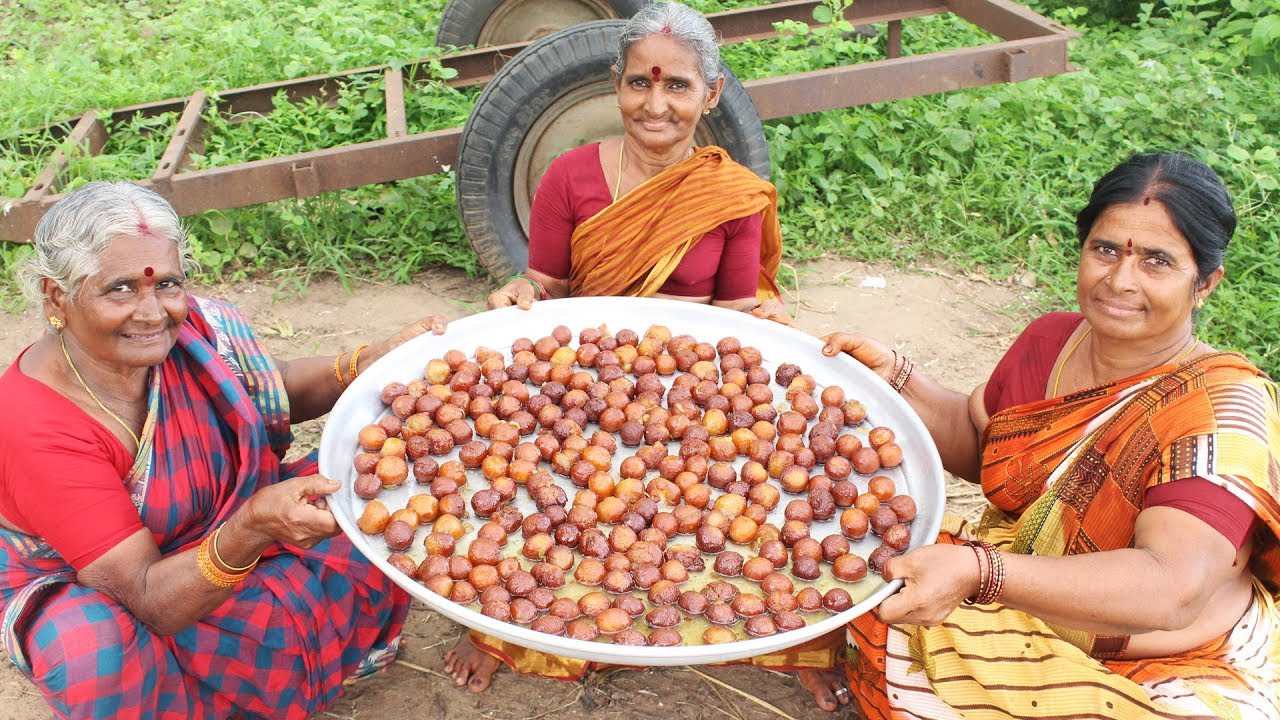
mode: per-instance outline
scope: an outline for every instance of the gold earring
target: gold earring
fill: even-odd
[[[66,325],[62,318],[55,316],[50,316],[48,319],[48,323],[55,333],[60,333]]]
[[[1197,310],[1201,309],[1204,305],[1205,300],[1202,296],[1197,296],[1195,300],[1194,306]]]
[[[705,109],[702,114],[705,116],[709,115],[711,111],[710,109]]]

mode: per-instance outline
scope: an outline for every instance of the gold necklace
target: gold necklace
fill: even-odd
[[[1086,330],[1067,351],[1062,360],[1057,371],[1054,381],[1051,397],[1057,397],[1059,384],[1063,370],[1069,359],[1085,338],[1089,336],[1092,331],[1092,326],[1088,326]]]
[[[612,196],[613,201],[617,201],[622,175],[624,154],[625,142],[620,140],[620,144],[618,160],[617,175],[614,186]]]
[[[1076,349],[1091,332],[1092,328],[1091,325],[1071,347],[1064,356],[1056,374],[1051,397],[1057,397],[1059,384],[1063,370],[1067,362]],[[1199,345],[1196,338],[1193,334],[1190,339],[1190,346],[1170,361],[1162,364],[1177,364],[1192,352]]]
[[[123,427],[135,443],[135,448],[140,449],[140,438],[119,416],[105,405],[83,379],[78,369],[70,357],[65,345],[65,336],[60,334],[60,342],[63,354],[78,381],[98,406],[122,427]]]
[[[620,141],[619,155],[617,173],[612,195],[612,201],[617,202],[622,177],[625,143],[624,141]],[[688,151],[686,158],[687,159],[695,154],[696,148],[691,146]]]

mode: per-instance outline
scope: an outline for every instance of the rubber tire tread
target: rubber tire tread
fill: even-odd
[[[503,0],[449,0],[441,15],[436,37],[436,45],[444,47],[461,47],[475,44],[483,27]],[[617,14],[617,18],[629,18],[652,1],[650,0],[605,0]]]
[[[460,137],[457,159],[455,190],[459,216],[470,243],[488,274],[497,280],[527,268],[529,242],[517,216],[513,194],[514,174],[518,153],[530,129],[550,106],[574,89],[607,78],[624,20],[603,20],[574,26],[537,40],[503,67],[479,96]],[[756,110],[740,81],[722,64],[727,81],[717,108],[702,120],[720,145],[737,161],[767,180],[770,168],[767,142]]]

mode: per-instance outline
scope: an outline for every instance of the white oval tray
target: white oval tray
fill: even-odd
[[[343,482],[342,488],[329,499],[338,523],[357,548],[403,589],[433,609],[466,626],[527,648],[581,659],[629,665],[680,665],[724,662],[779,651],[833,631],[877,605],[901,586],[901,580],[881,585],[847,611],[815,621],[798,630],[722,644],[666,647],[626,646],[550,635],[491,618],[436,594],[387,563],[390,552],[380,536],[365,535],[355,524],[366,502],[353,493],[355,474],[352,464],[359,430],[388,411],[378,397],[385,383],[420,378],[427,361],[455,348],[471,356],[478,345],[500,350],[510,362],[510,345],[517,337],[539,339],[563,323],[576,335],[584,328],[606,325],[612,334],[628,327],[642,336],[650,324],[666,325],[674,335],[687,334],[713,344],[729,334],[760,350],[770,373],[783,362],[793,362],[815,378],[819,389],[835,383],[867,406],[868,416],[861,427],[863,433],[875,424],[891,426],[905,454],[902,466],[882,473],[894,478],[899,493],[908,493],[917,501],[918,515],[912,526],[912,547],[933,542],[940,528],[945,502],[944,476],[937,450],[925,427],[909,405],[880,378],[847,355],[824,357],[820,340],[795,329],[715,306],[657,299],[594,297],[537,302],[527,312],[514,307],[481,313],[452,322],[444,336],[423,335],[403,344],[366,369],[341,396],[325,424],[320,447],[320,473]],[[410,479],[402,486],[379,496],[392,511],[404,506],[411,495],[427,491]],[[815,539],[838,530],[837,517],[811,526]],[[865,558],[880,542],[870,532],[864,540],[850,544]],[[465,490],[466,495],[488,485],[477,471],[469,471],[471,480]],[[786,493],[768,520],[780,527],[787,499]],[[535,506],[522,490],[515,505],[527,515]],[[576,490],[566,478],[556,477],[571,498]],[[420,552],[426,527],[419,528],[414,547]],[[868,477],[850,476],[864,492]],[[776,405],[783,406],[782,391],[774,385]],[[862,583],[882,581],[873,572]],[[470,541],[466,536],[457,544],[461,552]],[[681,537],[681,542],[692,543],[692,537]]]

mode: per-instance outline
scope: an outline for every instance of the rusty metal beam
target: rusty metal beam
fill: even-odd
[[[333,95],[340,85],[359,75],[386,72],[388,65],[361,67],[333,75],[317,75],[217,92],[221,112],[228,113],[271,113],[274,95],[283,90],[292,103],[304,98]],[[819,0],[791,0],[784,2],[711,14],[707,16],[726,44],[774,38],[779,35],[772,24],[786,20],[800,21],[814,27],[820,24],[813,17],[813,9],[822,4]],[[458,75],[445,83],[455,88],[486,84],[497,71],[525,47],[527,42],[459,51],[437,58],[442,66],[457,71]],[[948,0],[860,0],[846,11],[845,18],[854,24],[863,25],[948,13]],[[112,111],[111,120],[121,122],[138,115],[148,117],[182,110],[186,105],[186,98],[176,98],[156,102],[132,105]],[[412,67],[429,63],[430,57],[406,65]],[[975,0],[979,6],[996,0]],[[419,82],[413,73],[410,78]]]
[[[184,110],[174,128],[168,144],[151,179],[159,187],[165,186],[176,173],[186,164],[190,147],[193,139],[198,139],[203,126],[202,116],[207,104],[207,96],[203,91],[199,91],[189,99]]]
[[[384,96],[385,100],[387,137],[393,139],[407,135],[406,109],[405,111],[403,75],[400,69],[388,68],[385,72]]]
[[[1068,72],[1067,42],[1079,35],[1006,0],[859,0],[844,16],[855,25],[889,22],[889,59],[745,82],[762,120]],[[340,85],[358,74],[383,73],[386,79],[387,139],[184,173],[182,166],[192,147],[199,147],[202,112],[209,101],[201,92],[191,98],[136,105],[111,112],[115,120],[182,110],[181,116],[154,176],[142,182],[168,198],[182,216],[219,208],[233,208],[431,174],[454,162],[462,128],[408,135],[404,106],[404,72],[378,65],[331,76],[316,76],[219,92],[219,113],[271,112],[274,96],[282,90],[291,101],[312,97],[332,97]],[[893,57],[901,53],[901,19],[950,12],[1005,39],[1002,43],[908,57]],[[818,25],[812,16],[817,0],[794,0],[708,16],[727,43],[775,37],[774,23],[788,19]],[[51,192],[68,159],[60,154],[55,157],[22,199],[0,198],[0,240],[27,241],[41,215],[62,196]],[[438,59],[459,74],[448,84],[459,87],[488,81],[524,44],[457,52]],[[99,152],[107,137],[97,111],[81,115],[69,136],[77,145],[87,142],[91,153]],[[425,80],[411,64],[407,81],[415,85]]]
[[[1073,39],[1080,36],[1066,27],[1007,0],[946,0],[947,9],[959,17],[1007,41],[1054,35],[1059,35]]]
[[[886,56],[891,59],[901,57],[902,53],[902,20],[893,20],[888,23],[888,27],[886,43]]]
[[[91,110],[82,115],[65,142],[79,150],[87,150],[89,155],[97,155],[105,145],[107,138],[105,126],[99,118],[97,111]],[[71,156],[59,149],[53,156],[38,176],[35,182],[23,197],[22,202],[38,202],[58,185],[58,177],[68,164]]]
[[[180,215],[187,216],[213,209],[228,209],[437,173],[455,159],[461,127],[392,139],[380,140],[239,164],[174,174],[166,189],[149,180],[138,183],[151,187],[169,200]],[[9,213],[18,223],[5,221],[1,227],[5,240],[20,240],[9,231],[17,224],[35,226],[33,222],[64,195],[58,194],[44,196],[39,202],[16,207]]]
[[[790,75],[752,80],[744,84],[762,120],[867,104],[960,89],[1062,73],[1068,70],[1066,38],[1048,37],[878,61]]]
[[[708,20],[721,35],[725,44],[773,38],[779,35],[772,25],[784,21],[795,21],[804,23],[812,27],[822,24],[813,18],[813,10],[823,3],[812,0],[791,0],[762,6],[738,9],[708,15]],[[858,0],[844,12],[845,19],[856,26],[947,13],[946,0]]]

